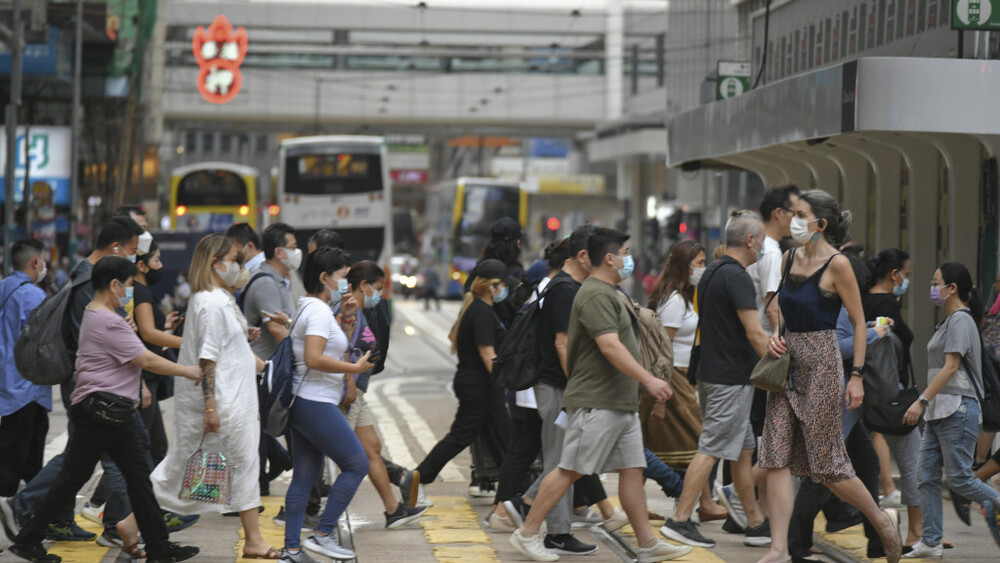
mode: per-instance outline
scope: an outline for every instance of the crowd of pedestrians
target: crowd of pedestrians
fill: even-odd
[[[529,560],[549,561],[598,551],[572,533],[576,522],[614,532],[631,523],[637,560],[648,563],[683,557],[695,547],[715,547],[698,526],[713,519],[760,551],[760,563],[810,560],[814,517],[823,510],[829,531],[864,523],[869,558],[942,557],[942,493],[945,479],[959,516],[968,523],[971,503],[980,504],[993,539],[1000,545],[1000,493],[987,483],[1000,467],[982,424],[992,349],[981,345],[983,315],[1000,315],[1000,297],[985,305],[966,267],[953,261],[937,266],[928,296],[943,318],[927,345],[927,387],[913,390],[913,335],[901,312],[910,285],[911,257],[897,248],[871,254],[848,240],[851,216],[826,192],[783,185],[768,189],[757,211],[735,211],[725,224],[723,246],[711,255],[693,239],[675,243],[644,308],[620,287],[635,271],[627,233],[586,223],[547,247],[544,259],[525,271],[521,263],[522,230],[513,218],[500,219],[467,282],[464,300],[449,336],[457,364],[453,382],[458,406],[450,429],[414,469],[384,458],[373,412],[365,398],[371,376],[383,370],[390,337],[384,270],[372,261],[354,262],[337,232],[320,229],[299,249],[294,226],[276,222],[259,233],[246,223],[202,238],[176,281],[173,312],[166,312],[151,290],[162,280],[163,258],[139,207],[125,206],[99,231],[93,252],[44,291],[45,247],[33,238],[16,242],[11,251],[15,273],[0,284],[0,517],[14,554],[31,561],[58,562],[42,540],[96,541],[153,562],[189,560],[200,551],[168,540],[209,512],[240,518],[245,539],[242,557],[309,563],[317,555],[348,561],[356,554],[337,542],[336,526],[367,475],[382,500],[387,530],[418,520],[432,503],[425,492],[448,462],[471,446],[475,465],[469,493],[494,497],[483,526],[510,535],[511,546]],[[34,310],[64,300],[59,340],[74,368],[41,383],[22,378],[14,355]],[[190,458],[199,450],[223,452],[228,470],[226,496],[214,503],[181,494]],[[286,348],[292,359],[286,433],[272,435],[259,384]],[[911,401],[893,415],[867,401],[871,349],[886,338],[894,341],[890,388]],[[292,470],[284,505],[274,520],[286,529],[283,546],[270,546],[260,531],[261,496],[269,495],[271,480]],[[66,450],[42,465],[54,381],[69,414]],[[105,470],[82,515],[104,525],[103,534],[90,534],[75,524],[74,499],[99,460]],[[779,391],[765,392],[751,384],[756,365],[764,358],[788,359],[787,380]],[[655,537],[643,485],[652,478],[677,505]],[[531,356],[513,387],[503,373],[512,351]],[[617,471],[620,508],[610,502],[599,475]],[[168,433],[158,403],[173,397],[174,426]],[[903,538],[895,508],[907,508],[909,526]],[[330,484],[322,475],[327,459],[340,470]]]

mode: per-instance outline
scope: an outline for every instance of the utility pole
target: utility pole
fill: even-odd
[[[22,57],[23,53],[21,15],[21,0],[13,0],[11,76],[10,99],[7,111],[6,136],[5,191],[4,222],[6,226],[4,241],[4,273],[6,277],[12,273],[13,269],[11,250],[16,232],[15,215],[16,158],[17,154],[17,120],[22,88]],[[26,154],[26,163],[30,161]]]
[[[75,264],[77,247],[76,239],[77,216],[79,205],[79,170],[81,103],[82,60],[83,12],[83,0],[76,0],[76,9],[73,84],[72,82],[71,158],[70,205],[68,213],[68,222],[67,226],[69,243],[68,251],[71,261]]]

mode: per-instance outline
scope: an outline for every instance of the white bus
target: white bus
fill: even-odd
[[[392,255],[393,232],[392,223],[392,193],[384,139],[380,137],[360,136],[315,136],[282,140],[279,153],[279,171],[276,202],[280,205],[279,220],[295,227],[302,249],[311,233],[323,228],[333,228],[343,239],[353,261],[372,260],[382,264],[387,263]]]

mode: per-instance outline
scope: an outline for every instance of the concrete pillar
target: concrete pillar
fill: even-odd
[[[852,210],[856,218],[863,217],[867,207],[867,189],[871,172],[870,165],[863,156],[852,150],[837,143],[828,142],[814,147],[811,152],[827,158],[837,166],[840,171],[841,181],[840,189],[836,191],[826,190],[838,199],[841,209]],[[867,227],[862,219],[854,220],[849,231],[854,239],[864,241],[867,237]]]
[[[902,158],[899,152],[874,140],[870,140],[859,134],[838,136],[837,143],[856,152],[867,160],[872,170],[875,190],[874,205],[864,217],[867,221],[867,227],[872,230],[863,242],[871,251],[876,252],[884,248],[900,246],[899,224],[900,218],[899,208]]]
[[[841,185],[840,171],[836,164],[822,156],[811,153],[807,144],[803,142],[801,143],[773,146],[772,150],[777,154],[783,155],[787,159],[797,160],[810,169],[814,182],[813,187],[818,188],[833,194],[840,193]]]
[[[978,140],[968,135],[948,134],[916,135],[934,145],[942,155],[947,166],[948,194],[948,241],[947,256],[949,260],[961,262],[971,271],[974,280],[978,278],[978,221],[980,217],[980,195],[982,146]]]
[[[769,163],[765,163],[751,158],[745,154],[734,154],[714,159],[719,161],[756,174],[761,178],[762,183],[766,186],[773,185],[786,180],[786,176],[783,170]]]
[[[760,159],[773,164],[783,170],[788,181],[796,184],[800,189],[805,190],[815,187],[816,183],[811,170],[797,155],[790,157],[783,151],[776,147],[769,147],[764,149],[753,151],[748,154],[752,157]]]
[[[605,72],[607,103],[605,115],[606,120],[616,120],[622,117],[623,111],[623,54],[624,32],[624,10],[622,0],[608,0],[606,29],[605,36]]]

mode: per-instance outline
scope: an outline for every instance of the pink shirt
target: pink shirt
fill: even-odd
[[[101,391],[131,399],[138,405],[140,401],[140,380],[141,368],[129,363],[147,351],[146,347],[124,318],[108,310],[95,310],[87,308],[81,324],[75,375],[76,386],[71,396],[71,403],[76,404],[92,393]]]

